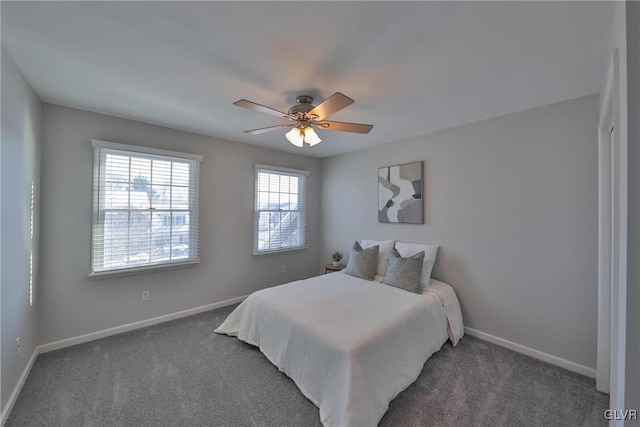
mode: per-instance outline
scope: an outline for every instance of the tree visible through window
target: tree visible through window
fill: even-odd
[[[259,254],[271,252],[304,248],[306,246],[305,225],[306,177],[307,171],[296,171],[257,165],[255,176],[255,219],[254,242],[254,254]]]
[[[199,261],[198,228],[198,204],[199,156],[94,141],[95,154],[94,175],[94,213],[92,243],[92,274],[169,264]]]

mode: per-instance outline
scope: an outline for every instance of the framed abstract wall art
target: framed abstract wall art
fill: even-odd
[[[378,193],[379,197],[378,210],[378,222],[385,223],[396,223],[423,224],[423,201],[422,197],[423,191],[422,183],[423,179],[423,161],[378,168]]]

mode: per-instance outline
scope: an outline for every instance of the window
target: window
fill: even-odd
[[[93,216],[91,276],[120,272],[133,271],[179,264],[199,263],[198,209],[199,164],[202,160],[202,156],[94,140]]]
[[[305,218],[306,184],[307,171],[289,169],[260,165],[255,165],[254,250],[255,255],[288,250],[301,249],[306,247],[306,223]]]

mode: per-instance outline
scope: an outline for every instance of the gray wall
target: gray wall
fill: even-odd
[[[38,307],[41,302],[37,292],[34,293],[34,306],[29,303],[30,273],[30,254],[33,249],[34,279],[34,288],[37,283],[38,247],[38,199],[42,104],[2,46],[1,57],[2,94],[1,99],[1,146],[0,150],[1,164],[1,247],[2,259],[0,284],[1,300],[1,376],[0,405],[3,410],[29,359],[39,342],[38,327]],[[34,240],[31,239],[31,189],[33,181],[35,190]],[[15,339],[21,337],[22,348],[19,356],[15,355]]]
[[[319,201],[320,175],[319,160],[122,119],[53,105],[45,104],[43,117],[41,259],[41,342],[46,343],[229,299],[250,293],[261,288],[317,274],[323,260],[319,255]],[[196,267],[97,280],[89,279],[92,177],[92,138],[110,141],[202,154],[200,208],[201,264]],[[293,253],[252,257],[254,176],[253,167],[255,162],[309,170],[308,189],[308,223],[309,249]],[[150,290],[151,301],[143,302],[141,296],[143,290]],[[281,272],[281,265],[286,265],[286,273]]]
[[[627,282],[626,363],[625,408],[640,410],[640,254],[640,100],[640,3],[631,1],[626,3],[627,35],[627,77],[628,146],[628,246],[627,261],[628,271]],[[627,425],[640,425],[639,419]]]
[[[348,253],[354,240],[360,238],[386,239],[391,238],[409,242],[435,243],[441,245],[433,275],[451,284],[459,294],[466,326],[593,368],[596,366],[597,294],[597,145],[598,96],[593,95],[483,121],[323,160],[321,189],[323,242],[322,255],[338,249]],[[425,225],[383,224],[377,222],[377,167],[424,160]]]

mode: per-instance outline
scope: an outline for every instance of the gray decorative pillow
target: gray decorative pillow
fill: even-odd
[[[394,246],[390,253],[384,277],[382,283],[420,294],[422,290],[421,279],[422,268],[425,252],[423,251],[403,259],[398,251]]]
[[[353,276],[368,280],[373,280],[376,271],[379,246],[373,246],[364,250],[356,240],[353,246],[346,268],[342,271]]]

